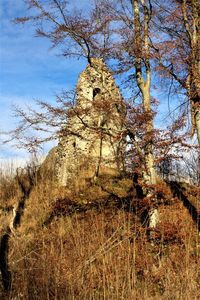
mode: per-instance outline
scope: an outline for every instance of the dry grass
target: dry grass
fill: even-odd
[[[52,211],[57,199],[71,199],[72,202],[77,203],[79,196],[66,189],[59,189],[51,183],[46,181],[37,185],[32,192],[28,201],[21,225],[10,239],[9,263],[13,278],[11,291],[6,294],[0,287],[0,299],[78,299],[121,299],[182,299],[200,299],[200,260],[199,237],[197,230],[187,211],[178,200],[174,199],[170,205],[161,205],[159,209],[161,220],[155,233],[153,241],[148,240],[146,231],[140,224],[139,217],[131,211],[115,205],[88,209],[83,212],[76,211],[70,216],[56,216],[48,226],[41,226]],[[80,202],[94,200],[94,195],[88,191],[81,192]],[[95,191],[95,197],[108,197],[99,188],[91,187],[91,191]]]

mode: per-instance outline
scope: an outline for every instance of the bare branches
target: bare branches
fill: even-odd
[[[181,7],[182,11],[183,18],[184,24],[186,31],[187,34],[189,39],[190,44],[191,46],[192,36],[192,32],[190,31],[190,27],[188,18],[187,14],[186,1],[187,0],[183,0],[182,3]]]
[[[163,34],[162,40],[157,43],[155,50],[158,53],[156,58],[160,65],[158,72],[164,77],[169,78],[173,78],[176,83],[176,88],[179,87],[179,94],[184,91],[190,102],[192,130],[193,134],[196,130],[199,146],[200,144],[200,80],[199,82],[200,74],[200,42],[199,44],[200,36],[200,9],[198,12],[199,5],[199,1],[195,0],[189,1],[185,0],[181,1],[180,0],[172,1],[169,0],[167,4],[163,3],[160,1],[155,1],[157,6],[159,7],[157,21],[155,24],[156,28]]]
[[[36,29],[36,35],[48,38],[51,42],[53,47],[68,44],[68,42],[72,42],[72,47],[76,48],[78,46],[79,50],[79,54],[87,58],[88,62],[90,62],[91,52],[95,51],[95,38],[97,28],[94,28],[93,24],[86,18],[82,16],[80,12],[75,12],[70,15],[66,9],[68,1],[54,0],[50,0],[45,4],[40,1],[30,0],[25,0],[26,4],[28,4],[30,10],[34,9],[34,15],[26,17],[15,18],[15,23],[21,23],[30,22],[37,26],[40,25]],[[64,46],[63,54],[67,57],[67,52]],[[69,55],[72,55],[72,52],[76,57],[76,52],[70,51]]]
[[[172,1],[170,0],[166,4],[157,0],[107,0],[95,1],[95,5],[88,7],[87,14],[80,10],[70,10],[66,0],[50,0],[46,1],[26,0],[30,10],[34,9],[34,16],[16,19],[20,23],[31,22],[35,25],[40,25],[37,29],[37,34],[46,38],[50,39],[53,47],[61,46],[65,57],[72,56],[85,57],[90,64],[93,56],[109,59],[116,74],[122,74],[122,79],[126,84],[126,89],[136,90],[137,97],[142,99],[142,105],[141,114],[131,114],[138,118],[137,125],[137,135],[134,121],[129,119],[125,120],[126,130],[139,156],[142,157],[148,173],[153,176],[155,168],[154,158],[156,135],[153,124],[154,113],[152,109],[151,94],[151,79],[153,71],[165,77],[170,78],[170,90],[177,81],[176,87],[180,86],[184,91],[189,83],[192,94],[194,84],[197,85],[197,81],[187,83],[188,67],[191,58],[188,39],[190,35],[197,31],[197,23],[189,15],[193,9],[196,14],[197,10],[196,5],[192,9],[192,5],[197,1],[173,1],[172,7],[166,6]],[[74,109],[73,105],[68,107],[61,101],[61,106],[55,107],[40,101],[39,105],[43,112],[30,109],[28,114],[19,108],[15,113],[23,120],[14,133],[20,140],[26,130],[33,130],[44,134],[34,140],[30,134],[26,136],[27,142],[30,145],[55,138],[66,134],[79,135],[79,132],[71,132],[66,120],[70,114],[75,114],[82,127],[103,133],[109,136],[111,131],[100,123],[94,124],[88,124],[85,118],[87,111]],[[188,25],[190,31],[188,36],[186,32]],[[180,9],[183,4],[184,14]],[[109,106],[104,108],[109,112]],[[194,76],[196,71],[189,75]],[[195,23],[195,27],[190,26]]]
[[[29,107],[23,108],[15,106],[13,110],[14,110],[14,117],[19,120],[17,127],[13,130],[6,133],[10,137],[6,142],[16,142],[18,147],[23,147],[27,149],[31,152],[35,149],[39,147],[40,148],[43,143],[48,142],[54,140],[58,138],[60,134],[63,134],[63,128],[66,127],[67,118],[74,101],[74,93],[64,93],[57,96],[57,105],[52,105],[46,102],[39,100],[35,102],[37,107],[35,108]]]

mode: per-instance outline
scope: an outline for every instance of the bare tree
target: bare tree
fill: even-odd
[[[146,127],[146,136],[148,137],[146,143],[144,150],[145,154],[146,170],[145,176],[147,183],[154,184],[156,183],[156,175],[154,158],[153,153],[153,141],[152,143],[153,125],[152,113],[150,92],[151,82],[151,75],[150,56],[149,33],[149,25],[150,23],[152,10],[151,3],[147,4],[147,1],[142,1],[139,8],[139,0],[133,0],[132,3],[134,15],[134,35],[136,47],[135,54],[136,54],[135,63],[136,80],[142,95],[142,99],[144,108],[144,111],[147,116]],[[143,26],[141,23],[141,8],[143,15]],[[143,35],[143,40],[141,38]],[[143,61],[144,67],[142,64]]]
[[[190,104],[191,112],[192,136],[196,130],[198,142],[200,146],[200,65],[200,8],[198,0],[168,1],[164,2],[155,0],[154,3],[158,7],[157,14],[156,29],[160,30],[161,42],[158,41],[155,48],[157,51],[157,57],[160,62],[160,73],[165,76],[170,77],[174,80],[180,89],[175,91],[181,93],[185,91]],[[164,33],[162,37],[162,32]]]
[[[151,101],[152,101],[150,89],[151,87],[151,58],[150,47],[151,43],[150,38],[150,31],[152,12],[152,6],[150,1],[123,1],[119,0],[117,1],[108,0],[104,1],[100,1],[96,7],[96,15],[100,10],[100,21],[103,25],[103,20],[105,19],[109,20],[109,37],[113,47],[107,51],[107,58],[111,60],[114,58],[114,63],[113,68],[117,74],[123,74],[123,78],[127,78],[126,83],[131,90],[137,90],[137,98],[141,97],[142,101],[143,119],[143,124],[145,124],[145,135],[143,135],[143,139],[142,148],[137,142],[138,140],[137,133],[130,122],[127,122],[127,131],[130,138],[135,147],[137,147],[139,156],[143,158],[143,176],[146,184],[156,184],[156,173],[153,149],[154,130],[153,121],[154,114],[152,108]]]

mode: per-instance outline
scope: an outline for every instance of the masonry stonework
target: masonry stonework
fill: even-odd
[[[116,171],[118,172],[123,169],[123,155],[125,148],[124,129],[125,107],[123,103],[121,95],[110,72],[102,59],[92,58],[91,62],[80,75],[76,90],[76,106],[70,109],[66,129],[67,134],[62,136],[57,147],[57,154],[56,171],[57,179],[60,185],[67,185],[72,178],[99,176],[100,173]]]

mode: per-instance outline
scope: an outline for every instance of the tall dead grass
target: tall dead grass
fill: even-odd
[[[46,180],[34,188],[27,203],[24,215],[21,221],[21,225],[13,234],[10,240],[9,265],[13,276],[11,291],[7,294],[0,287],[0,299],[39,299],[107,299],[111,300],[124,299],[176,299],[200,299],[200,259],[199,236],[195,226],[187,211],[178,200],[174,199],[171,205],[161,205],[159,209],[161,220],[154,234],[153,240],[149,240],[145,229],[141,226],[139,217],[132,212],[115,206],[109,207],[94,208],[83,212],[76,211],[70,216],[56,215],[49,225],[43,226],[44,222],[51,212],[56,199],[68,199],[77,200],[77,196],[68,190],[58,188],[52,183]]]

